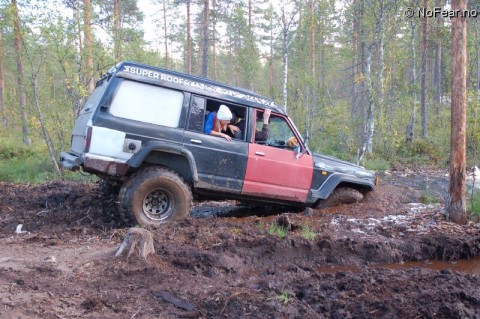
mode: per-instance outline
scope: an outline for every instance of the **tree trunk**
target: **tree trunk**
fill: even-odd
[[[350,117],[352,121],[356,119],[356,115],[358,110],[357,99],[357,95],[358,87],[357,82],[359,75],[359,61],[358,57],[359,53],[359,20],[358,16],[354,15],[352,24],[352,54],[353,62],[352,60],[353,65],[352,70],[352,85],[351,98],[350,113]],[[352,4],[355,8],[357,1],[353,0]]]
[[[19,100],[20,114],[22,122],[22,129],[23,143],[30,146],[31,142],[29,135],[28,118],[26,107],[26,93],[25,86],[23,81],[24,73],[24,69],[22,59],[22,37],[20,27],[20,20],[18,11],[17,0],[12,0],[13,18],[14,29],[15,37],[15,48],[17,71],[17,80],[19,96]]]
[[[287,111],[288,91],[288,38],[288,28],[284,28],[282,33],[282,37],[283,47],[282,51],[283,73],[283,87],[282,91],[284,110]],[[283,19],[285,18],[283,15]]]
[[[164,44],[165,52],[165,67],[168,68],[169,66],[168,47],[168,33],[167,26],[168,28],[167,21],[167,14],[166,1],[167,0],[163,1],[163,14],[164,30],[164,34],[165,46]]]
[[[378,97],[379,105],[383,107],[384,99],[384,81],[383,77],[384,69],[384,45],[385,29],[384,25],[385,21],[386,10],[384,2],[380,1],[380,7],[381,5],[379,16],[380,14],[379,27],[379,41],[378,48],[379,52],[378,61],[378,84],[379,88],[378,93]]]
[[[250,0],[248,0],[248,28],[249,32],[252,32],[252,1]]]
[[[84,0],[84,23],[85,45],[85,49],[86,59],[85,57],[86,65],[86,80],[87,88],[90,93],[94,90],[93,64],[93,37],[91,23],[91,0]]]
[[[414,137],[414,133],[416,117],[416,112],[417,94],[416,96],[417,90],[417,82],[416,65],[415,42],[415,30],[416,26],[414,20],[415,19],[410,19],[411,27],[411,40],[410,38],[411,54],[412,59],[411,62],[411,80],[410,89],[411,95],[413,99],[412,106],[412,110],[409,124],[407,124],[407,128],[406,139],[408,141],[413,141]]]
[[[212,36],[213,34],[212,45],[213,65],[213,79],[217,81],[218,73],[217,59],[216,46],[216,29],[217,15],[215,9],[216,11],[216,5],[215,0],[212,0],[212,9],[214,13],[213,17],[212,28],[213,31]]]
[[[422,60],[421,83],[421,114],[422,134],[422,138],[426,139],[427,135],[427,118],[426,95],[427,94],[426,89],[427,63],[428,47],[428,19],[429,19],[426,15],[423,19],[423,26],[422,49]],[[428,8],[428,0],[424,0],[424,7],[426,11]]]
[[[466,190],[466,79],[467,37],[467,23],[465,17],[452,17],[451,21],[452,23],[451,39],[452,47],[452,71],[451,116],[451,144],[450,167],[450,180],[449,187],[450,201],[447,212],[450,220],[459,224],[463,224],[467,221],[465,196]],[[467,0],[457,0],[452,2],[452,10],[456,11],[463,12],[467,9]]]
[[[273,23],[273,7],[274,6],[270,5],[269,12],[270,23],[269,26],[270,36],[269,40],[270,44],[269,43],[270,48],[269,61],[269,87],[270,91],[272,94],[270,95],[273,95],[274,88],[273,81],[273,67],[274,47],[273,49],[274,43],[274,38],[273,31],[274,27]]]
[[[435,96],[436,108],[435,108],[437,116],[440,114],[440,107],[441,99],[442,91],[441,93],[442,85],[441,69],[442,65],[442,39],[443,19],[441,14],[437,18],[437,41],[436,45],[435,64],[434,76]],[[443,7],[443,1],[441,0],[437,3],[439,7]]]
[[[3,50],[3,29],[4,28],[0,27],[0,112],[1,122],[3,127],[7,127],[8,123],[5,106],[4,85],[4,71]]]
[[[376,101],[377,105],[377,111],[376,109],[377,117],[377,136],[380,132],[384,125],[384,119],[382,118],[384,107],[384,98],[385,94],[384,85],[384,73],[385,59],[384,55],[385,47],[385,22],[387,11],[386,4],[380,0],[380,5],[378,33],[378,89]],[[371,154],[373,151],[373,134],[371,144],[369,144],[368,152]],[[371,119],[373,122],[373,114]]]
[[[371,154],[373,147],[374,124],[375,102],[372,82],[371,69],[371,59],[373,48],[373,42],[368,48],[366,54],[365,74],[366,90],[365,94],[368,102],[367,106],[366,115],[366,126],[364,126],[364,131],[363,135],[362,144],[358,152],[357,161],[358,166],[366,153]]]
[[[83,42],[84,31],[82,27],[82,18],[80,0],[74,0],[74,9],[75,24],[77,35],[75,45],[76,53],[74,58],[76,63],[76,78],[72,77],[72,81],[80,83],[86,83],[84,80],[82,60],[82,53],[84,49],[83,45],[84,41]],[[82,95],[75,93],[75,88],[67,86],[67,90],[72,98],[72,100],[75,99],[75,103],[73,109],[73,118],[76,118],[80,112],[83,104],[84,99]],[[62,59],[61,65],[66,76],[67,74],[66,70],[67,68],[65,59]],[[83,20],[85,17],[83,15]]]
[[[191,25],[190,8],[191,4],[190,0],[187,0],[186,4],[187,6],[187,70],[188,74],[192,74],[192,59],[191,40]]]
[[[312,78],[315,79],[315,21],[315,4],[314,0],[310,0],[310,50],[311,50],[310,54],[310,59],[311,61],[310,66],[311,70],[310,70]]]
[[[473,126],[471,130],[475,134],[477,131],[480,100],[480,49],[479,40],[480,42],[479,35],[479,23],[477,19],[474,20],[475,28],[475,74],[476,72],[475,79],[474,90],[476,99],[475,101],[475,105],[473,117]],[[473,158],[478,158],[478,143],[473,148]]]
[[[209,9],[209,0],[204,0],[204,10],[203,15],[204,13],[203,20],[204,18],[203,25],[203,38],[202,55],[202,59],[201,76],[203,77],[207,77],[208,65],[208,60],[209,38],[209,18],[210,14]]]
[[[38,86],[36,80],[36,74],[32,73],[35,72],[32,70],[31,82],[34,94],[34,101],[35,107],[37,111],[38,118],[43,137],[45,141],[50,157],[54,165],[56,173],[61,175],[61,170],[57,160],[57,154],[50,136],[46,128],[45,123],[44,116],[41,110],[38,94]]]
[[[122,12],[121,11],[121,0],[114,0],[113,18],[114,20],[114,54],[115,62],[120,62],[122,58],[121,49],[121,16]]]

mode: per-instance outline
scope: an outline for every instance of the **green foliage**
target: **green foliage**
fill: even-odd
[[[32,145],[28,146],[23,144],[20,137],[12,135],[5,131],[0,130],[0,135],[5,138],[0,140],[0,172],[0,181],[19,183],[40,183],[55,179],[64,179],[84,181],[95,181],[97,177],[83,175],[76,172],[65,171],[60,177],[55,171],[54,166],[42,141],[34,138]]]
[[[433,193],[428,191],[422,191],[420,198],[421,203],[426,204],[437,204],[441,202],[439,198]]]
[[[365,167],[370,170],[377,171],[385,171],[391,168],[391,165],[389,161],[382,159],[368,159],[364,164]]]
[[[316,238],[317,234],[316,233],[312,228],[307,225],[301,227],[302,235],[302,237],[308,240],[312,241]]]
[[[396,165],[401,166],[408,166],[412,165],[417,166],[422,166],[434,164],[435,165],[442,163],[442,160],[445,160],[444,155],[445,157],[444,149],[440,145],[436,145],[434,142],[426,140],[417,140],[413,141],[406,141],[402,142],[397,150],[397,158],[395,159]]]
[[[26,146],[20,143],[16,143],[7,141],[3,141],[0,144],[0,157],[3,159],[0,162],[0,180],[3,181],[19,183],[20,182],[24,182],[39,183],[54,178],[55,174],[52,164],[48,159],[45,152],[42,148],[35,146]]]
[[[467,210],[470,215],[472,219],[479,220],[480,218],[480,191],[476,190],[472,190],[469,194],[468,198],[467,199]]]
[[[284,227],[280,226],[275,223],[274,223],[268,228],[267,233],[270,235],[275,235],[280,238],[284,238],[287,236],[288,230]]]
[[[431,191],[429,186],[427,182],[427,184],[425,188],[421,193],[420,199],[421,203],[429,205],[430,204],[437,204],[441,202],[441,201],[435,193]]]
[[[287,290],[282,290],[278,296],[277,294],[277,300],[278,300],[283,303],[286,304],[290,301],[291,295],[291,293]]]

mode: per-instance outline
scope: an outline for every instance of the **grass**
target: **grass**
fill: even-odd
[[[269,235],[275,235],[280,238],[284,238],[287,236],[288,230],[284,227],[278,225],[274,223],[268,228],[268,230],[267,231]]]
[[[95,181],[96,177],[78,172],[64,171],[61,175],[56,173],[53,162],[49,157],[45,147],[39,144],[28,146],[21,143],[10,141],[3,141],[0,144],[0,181],[15,183],[27,183],[38,184],[54,180],[62,179],[82,181]]]
[[[310,241],[313,241],[316,237],[317,234],[315,233],[313,229],[308,226],[303,226],[301,227],[302,237]]]
[[[285,304],[289,302],[291,297],[290,291],[284,290],[276,297],[278,298],[276,299]]]
[[[421,203],[429,205],[430,204],[436,204],[441,203],[440,199],[430,190],[428,183],[427,184],[424,190],[422,192],[420,198]]]
[[[480,191],[475,191],[474,189],[471,193],[470,191],[469,197],[467,200],[467,210],[471,217],[475,219],[479,219],[480,217]]]
[[[426,204],[437,204],[441,202],[433,193],[427,191],[423,191],[420,197],[420,199],[421,203]]]
[[[390,162],[382,159],[370,159],[366,161],[364,165],[366,169],[376,171],[385,171],[391,168]]]

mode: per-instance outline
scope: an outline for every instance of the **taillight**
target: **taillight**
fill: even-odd
[[[92,128],[91,126],[87,128],[87,131],[86,136],[84,142],[84,153],[88,153],[90,147],[91,141],[92,132]]]

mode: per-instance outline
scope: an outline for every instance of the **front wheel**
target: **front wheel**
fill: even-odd
[[[190,189],[178,174],[165,168],[155,167],[149,167],[133,175],[122,187],[119,194],[119,205],[120,211],[127,221],[135,222],[141,226],[155,226],[163,223],[188,217],[192,206],[192,194]]]
[[[327,199],[320,200],[314,208],[320,209],[330,207],[337,206],[341,204],[351,204],[359,202],[363,199],[363,194],[359,191],[355,189],[348,187],[337,187],[330,195]]]

